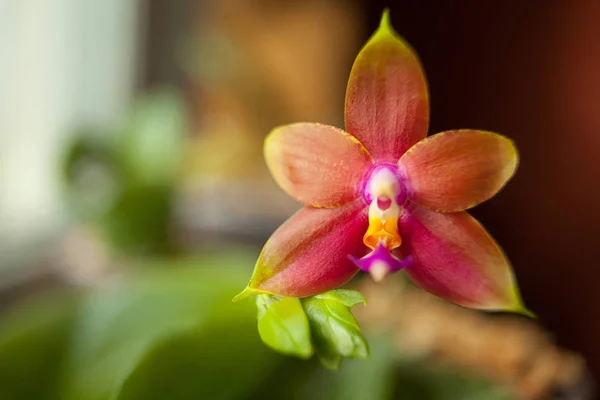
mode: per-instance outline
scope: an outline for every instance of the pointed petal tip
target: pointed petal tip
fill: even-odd
[[[538,316],[532,311],[526,307],[522,299],[522,297],[514,275],[513,276],[513,282],[514,280],[512,297],[513,299],[513,303],[512,307],[508,308],[507,311],[523,315],[532,319],[538,319]]]
[[[393,30],[390,19],[390,11],[387,7],[383,10],[382,15],[379,27],[381,29],[387,29],[387,30],[391,29]]]
[[[492,306],[484,307],[479,309],[495,312],[500,312],[518,314],[536,320],[539,318],[535,313],[525,306],[520,293],[517,285],[513,283],[512,293],[507,295],[510,296],[505,300]]]
[[[538,317],[537,314],[536,314],[524,306],[522,305],[517,308],[511,311],[523,315],[532,319],[536,319],[537,321]]]
[[[497,305],[497,306],[488,308],[488,311],[493,311],[510,313],[519,314],[526,317],[537,320],[538,316],[532,311],[526,307],[521,297],[518,287],[514,285],[512,294],[510,298],[507,302],[502,305]]]
[[[522,304],[515,304],[517,305],[512,305],[504,307],[481,308],[479,309],[483,311],[494,312],[509,313],[518,314],[536,320],[538,319],[538,316],[532,311],[526,307]]]
[[[237,302],[241,300],[245,299],[252,295],[256,294],[260,294],[260,292],[247,286],[245,289],[234,297],[233,296],[232,302]]]
[[[391,22],[390,13],[389,8],[385,8],[383,12],[381,18],[380,23],[378,28],[373,36],[382,35],[388,35],[393,36],[397,38],[400,38],[398,33],[395,30]]]
[[[538,319],[538,317],[534,312],[527,308],[523,302],[522,301],[518,292],[515,300],[512,306],[508,307],[503,311],[505,311],[522,315],[528,317],[532,319]]]

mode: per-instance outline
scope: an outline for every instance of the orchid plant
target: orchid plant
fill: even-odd
[[[495,133],[476,130],[447,131],[427,137],[429,110],[426,80],[417,56],[392,27],[386,10],[377,30],[357,56],[348,81],[345,105],[345,130],[317,123],[295,123],[275,128],[266,139],[264,149],[267,164],[275,180],[284,191],[305,205],[273,234],[263,248],[248,287],[234,299],[259,294],[259,330],[264,341],[281,351],[309,356],[313,353],[309,330],[319,332],[335,317],[346,326],[358,326],[349,312],[341,316],[324,305],[320,313],[314,314],[314,303],[325,298],[347,308],[365,300],[347,291],[333,290],[348,282],[361,269],[378,281],[399,270],[405,271],[415,284],[429,292],[461,306],[485,310],[511,311],[532,315],[523,305],[509,261],[493,238],[466,210],[494,196],[514,174],[518,163],[517,149],[511,140]],[[300,324],[285,333],[292,342],[294,334],[303,331],[294,341],[307,343],[302,351],[274,343],[284,336],[276,329],[261,327],[261,315],[268,315],[266,304],[280,304],[272,310],[282,326],[293,320]],[[335,367],[342,356],[361,356],[365,346],[360,343],[346,351],[333,351],[334,357],[323,357],[341,340],[329,328],[329,346],[314,344],[325,365]]]

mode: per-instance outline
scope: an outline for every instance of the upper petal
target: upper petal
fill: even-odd
[[[415,54],[393,29],[389,21],[387,10],[382,17],[381,25],[357,56],[351,72],[346,92],[345,115],[346,130],[360,140],[377,161],[395,163],[402,154],[414,144],[426,136],[428,126],[429,112],[427,86],[422,68]]]
[[[407,213],[401,221],[400,226],[405,240],[401,249],[403,256],[413,256],[413,264],[405,270],[414,282],[429,292],[462,306],[481,309],[513,311],[527,313],[521,302],[515,279],[509,262],[495,241],[479,223],[466,212],[447,214],[436,213],[416,206],[415,209]]]
[[[416,144],[399,159],[399,166],[406,183],[412,201],[422,206],[436,211],[449,212],[461,211],[474,206],[488,199],[498,192],[514,174],[518,163],[518,155],[515,145],[510,139],[494,133],[474,130],[457,130],[440,133],[429,137]]]
[[[306,204],[315,207],[335,207],[349,202],[358,197],[362,179],[372,163],[372,157],[359,141],[341,129],[326,125],[314,123],[296,123],[275,128],[266,139],[264,150],[267,164],[275,180],[289,195]]]
[[[349,255],[359,257],[364,254],[365,248],[362,242],[362,236],[368,225],[368,220],[365,206],[361,199],[334,209],[323,209],[304,207],[284,223],[271,237],[265,245],[260,255],[247,290],[248,294],[257,293],[267,293],[292,297],[303,297],[318,294],[341,286],[353,277],[358,270],[349,259]]]

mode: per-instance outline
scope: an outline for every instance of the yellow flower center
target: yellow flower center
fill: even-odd
[[[403,242],[398,230],[398,220],[401,210],[401,204],[399,204],[403,197],[402,188],[398,177],[393,169],[387,166],[383,166],[375,170],[369,178],[365,190],[365,198],[370,201],[369,210],[369,226],[363,238],[364,244],[373,250],[380,242],[389,250],[399,247]]]

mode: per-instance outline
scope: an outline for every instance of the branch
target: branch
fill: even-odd
[[[592,397],[592,386],[583,358],[579,355],[555,345],[549,335],[533,321],[517,315],[490,314],[462,308],[446,302],[423,291],[400,279],[388,279],[386,283],[377,284],[369,279],[364,279],[358,288],[368,299],[368,306],[354,311],[366,332],[387,333],[392,335],[399,357],[422,357],[433,363],[449,365],[470,375],[485,378],[506,387],[519,399],[588,399]]]

